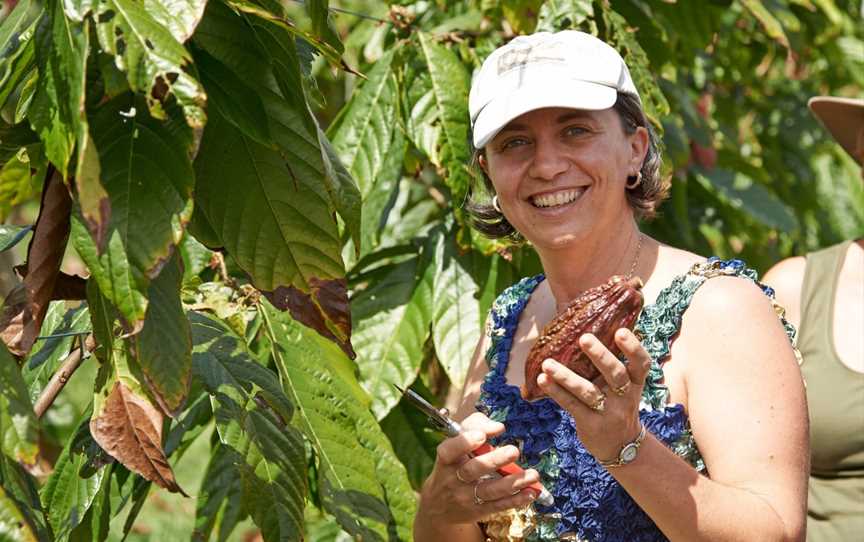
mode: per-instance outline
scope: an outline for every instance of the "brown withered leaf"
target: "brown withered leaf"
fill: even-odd
[[[15,299],[18,312],[13,312],[8,298],[0,320],[0,335],[13,355],[21,357],[29,353],[38,335],[49,304],[53,296],[61,263],[64,255],[70,230],[70,213],[72,201],[67,188],[58,172],[51,168],[46,179],[39,214],[28,249],[27,262],[27,272],[22,285],[24,289],[25,300]]]
[[[347,290],[347,281],[343,279],[332,279],[322,280],[314,277],[309,280],[311,291],[306,293],[293,286],[280,286],[272,292],[263,292],[275,307],[281,310],[288,310],[294,319],[315,330],[323,336],[335,342],[351,359],[355,359],[356,355],[350,341],[351,319]]]
[[[162,430],[163,414],[148,400],[139,396],[118,380],[106,400],[101,413],[90,419],[90,430],[93,437],[103,450],[131,470],[171,492],[178,492],[188,497],[176,482],[173,471],[163,451],[162,444]]]

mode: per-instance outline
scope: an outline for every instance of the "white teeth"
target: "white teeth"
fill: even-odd
[[[561,191],[550,194],[535,196],[532,199],[533,204],[538,207],[549,207],[562,205],[574,201],[585,189],[576,189],[572,190]]]

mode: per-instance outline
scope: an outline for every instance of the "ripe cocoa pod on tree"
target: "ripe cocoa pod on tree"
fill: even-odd
[[[622,354],[614,340],[614,333],[621,328],[633,329],[643,306],[642,283],[638,277],[629,279],[616,275],[603,285],[587,290],[571,302],[565,310],[546,325],[528,354],[525,365],[525,381],[521,389],[523,400],[536,400],[546,395],[537,384],[537,377],[541,371],[541,364],[545,359],[552,358],[588,380],[595,380],[601,373],[578,345],[579,337],[586,333],[593,333],[617,358]]]

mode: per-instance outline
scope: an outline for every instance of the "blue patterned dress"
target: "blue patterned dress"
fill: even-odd
[[[482,385],[477,410],[506,425],[505,433],[491,441],[497,446],[514,443],[521,451],[520,466],[538,470],[543,483],[555,497],[555,502],[550,508],[534,503],[534,524],[524,536],[525,541],[574,540],[595,542],[610,541],[648,542],[666,539],[657,527],[617,482],[582,445],[570,415],[549,398],[527,403],[523,400],[517,387],[507,384],[505,377],[512,341],[520,316],[532,292],[546,277],[540,275],[524,279],[504,291],[493,304],[488,332],[492,342],[485,356],[490,369]],[[659,294],[656,302],[643,308],[635,329],[643,338],[642,343],[653,360],[641,399],[640,418],[651,433],[699,471],[705,473],[705,466],[689,428],[689,422],[682,405],[669,403],[669,391],[663,383],[662,363],[667,359],[673,339],[680,327],[682,317],[698,287],[708,278],[719,275],[741,276],[752,280],[773,300],[775,292],[757,281],[757,273],[738,260],[723,261],[713,257],[704,263],[695,265],[687,274],[679,276]],[[782,318],[782,310],[774,304],[790,339],[794,340],[795,330]]]

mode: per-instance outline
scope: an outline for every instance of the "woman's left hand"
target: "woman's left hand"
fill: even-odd
[[[639,405],[644,385],[651,363],[650,356],[633,332],[623,327],[614,334],[614,340],[628,361],[625,365],[618,359],[592,334],[584,334],[579,339],[579,345],[603,376],[592,382],[578,375],[553,359],[544,360],[541,371],[537,378],[537,383],[549,396],[570,413],[575,422],[580,439],[590,453],[598,460],[616,460],[623,446],[636,439],[641,430],[641,423],[639,419]]]

